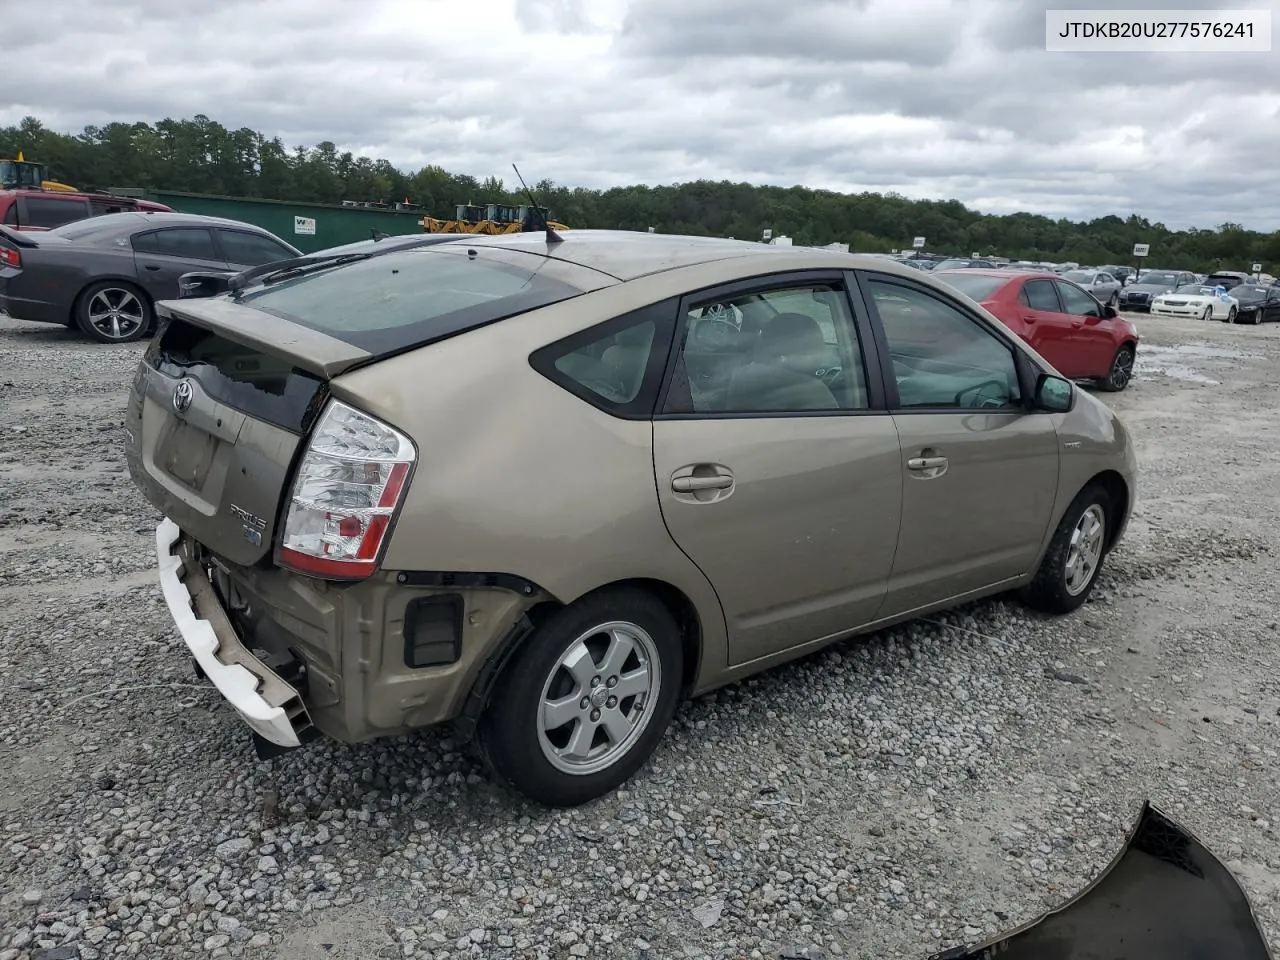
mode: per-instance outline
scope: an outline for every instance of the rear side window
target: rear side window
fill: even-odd
[[[184,258],[215,261],[221,260],[216,251],[211,232],[204,228],[176,228],[141,234],[134,237],[132,243],[135,252]]]
[[[577,296],[582,289],[542,273],[549,261],[534,255],[515,263],[482,252],[473,256],[459,245],[445,244],[380,255],[322,272],[289,279],[241,294],[240,302],[353,345],[376,355],[419,345]]]
[[[6,209],[3,220],[4,225],[12,225],[16,226],[18,222],[17,215],[17,206],[15,202],[11,202]]]
[[[646,417],[651,414],[670,346],[678,302],[672,299],[615,318],[542,348],[529,358],[534,369],[569,391],[602,410],[624,417]]]
[[[84,199],[58,199],[46,197],[25,197],[23,201],[25,208],[25,225],[39,227],[52,228],[87,217],[89,213],[89,205]]]
[[[1022,298],[1025,304],[1034,310],[1056,313],[1063,311],[1058,296],[1054,288],[1053,282],[1048,280],[1029,280],[1024,285]]]
[[[988,276],[976,273],[957,273],[938,277],[945,283],[974,300],[980,302],[986,299],[1008,282],[1006,278]]]

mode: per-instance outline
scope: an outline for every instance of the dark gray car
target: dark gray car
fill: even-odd
[[[111,343],[126,342],[144,337],[153,326],[155,301],[179,297],[179,276],[197,270],[236,272],[269,262],[299,256],[299,251],[262,228],[231,220],[187,214],[126,212],[90,218],[44,232],[21,232],[0,229],[0,309],[17,319],[76,326],[96,341]]]
[[[1119,296],[1119,305],[1122,310],[1150,312],[1151,304],[1155,297],[1171,292],[1181,286],[1195,282],[1195,275],[1188,271],[1157,269],[1144,269],[1136,281],[1124,287]]]

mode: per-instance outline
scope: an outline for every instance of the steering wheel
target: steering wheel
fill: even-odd
[[[734,341],[740,334],[739,328],[729,320],[724,318],[727,314],[712,316],[704,313],[695,329],[695,340],[698,345],[714,349],[723,347]]]
[[[973,409],[984,409],[1005,408],[1008,398],[1008,392],[1006,384],[997,379],[991,379],[960,391],[955,396],[954,401],[957,407]],[[972,406],[964,402],[967,395],[972,395],[978,402]],[[997,392],[994,396],[982,394],[989,388],[994,388]]]

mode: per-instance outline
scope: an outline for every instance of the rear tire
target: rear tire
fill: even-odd
[[[101,343],[123,343],[135,341],[146,335],[153,323],[153,312],[150,300],[142,290],[133,284],[123,281],[108,280],[94,283],[81,292],[73,308],[76,325],[90,338]]]
[[[1107,375],[1098,381],[1099,389],[1108,392],[1119,392],[1124,390],[1132,380],[1132,372],[1136,354],[1132,344],[1124,344],[1117,350]]]
[[[496,779],[540,804],[558,807],[575,806],[607,794],[636,774],[655,750],[674,714],[683,684],[682,638],[676,620],[660,601],[646,592],[628,588],[598,592],[554,613],[519,649],[500,675],[478,729],[480,749]]]
[[[1074,611],[1084,604],[1093,590],[1107,554],[1106,544],[1112,520],[1112,504],[1105,488],[1098,483],[1091,483],[1078,494],[1063,515],[1033,580],[1022,592],[1022,600],[1032,608],[1049,614],[1064,614]]]

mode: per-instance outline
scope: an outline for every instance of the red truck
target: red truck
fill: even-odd
[[[26,231],[46,230],[92,216],[127,211],[149,211],[172,212],[172,208],[155,202],[97,192],[82,192],[48,179],[44,165],[20,159],[16,160],[0,160],[0,223],[9,228]]]

